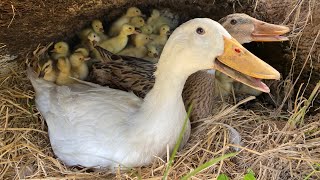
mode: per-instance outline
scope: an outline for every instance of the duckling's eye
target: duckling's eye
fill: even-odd
[[[203,28],[199,27],[196,29],[196,32],[201,35],[205,34],[205,30]]]
[[[132,30],[131,26],[130,28],[129,26],[129,30]]]
[[[63,47],[59,46],[58,46],[59,49]]]
[[[237,24],[237,20],[233,19],[230,21],[230,24],[234,25]]]
[[[144,21],[140,20],[141,23]]]
[[[140,11],[136,10],[136,14],[137,13]]]

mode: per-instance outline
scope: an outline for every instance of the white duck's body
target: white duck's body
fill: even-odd
[[[96,166],[111,167],[132,167],[150,164],[157,157],[163,157],[167,151],[167,146],[172,150],[178,138],[186,117],[186,113],[181,94],[186,80],[192,73],[202,69],[209,69],[216,66],[215,59],[217,57],[224,61],[228,58],[229,53],[235,53],[233,49],[223,47],[234,47],[244,52],[236,58],[262,62],[254,63],[259,74],[262,72],[270,77],[269,69],[264,67],[265,63],[257,58],[232,39],[225,29],[219,24],[211,19],[201,18],[188,21],[175,30],[168,41],[157,65],[156,78],[154,86],[143,101],[131,93],[105,87],[74,84],[67,86],[58,86],[50,82],[40,79],[29,69],[28,75],[36,91],[36,105],[48,124],[49,135],[53,150],[57,157],[68,165],[80,165],[88,167]],[[184,139],[182,146],[189,137],[190,126],[189,121]],[[272,68],[271,74],[274,78],[279,76]]]
[[[105,87],[91,87],[84,85],[75,84],[70,86],[58,86],[41,79],[36,79],[36,77],[31,77],[32,82],[37,94],[36,99],[36,105],[46,120],[49,130],[50,141],[54,152],[59,158],[68,165],[80,165],[88,167],[98,166],[109,167],[116,167],[120,164],[128,167],[145,165],[151,162],[155,156],[161,157],[165,155],[167,144],[171,148],[173,148],[181,130],[186,114],[181,95],[183,83],[177,84],[174,80],[166,81],[157,81],[153,90],[149,93],[144,102],[134,94]],[[188,125],[188,133],[190,130],[190,125]]]

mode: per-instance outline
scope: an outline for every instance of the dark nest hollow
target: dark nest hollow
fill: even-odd
[[[252,169],[257,179],[320,179],[320,121],[319,107],[320,101],[318,97],[319,89],[318,83],[320,78],[320,41],[318,37],[320,32],[320,2],[316,0],[286,0],[282,1],[268,0],[249,0],[245,1],[233,0],[170,0],[166,1],[136,0],[129,1],[123,0],[106,1],[100,0],[63,1],[59,0],[1,0],[0,5],[0,162],[0,179],[34,179],[45,178],[68,179],[99,179],[103,178],[118,179],[149,179],[162,179],[166,166],[166,159],[155,161],[153,165],[137,168],[131,172],[120,172],[112,174],[105,170],[94,170],[77,167],[67,167],[55,158],[49,143],[46,124],[34,105],[34,92],[25,74],[25,61],[32,58],[32,53],[39,44],[44,45],[53,42],[64,40],[72,44],[76,43],[75,33],[96,18],[103,20],[105,27],[113,20],[125,11],[129,6],[137,6],[146,14],[150,13],[152,8],[169,8],[180,15],[182,22],[195,17],[207,17],[217,20],[231,13],[238,12],[243,12],[262,20],[273,23],[288,25],[293,31],[289,34],[290,42],[282,43],[253,43],[246,45],[247,48],[280,71],[284,79],[274,86],[274,106],[267,106],[261,101],[256,102],[254,108],[240,109],[234,106],[219,102],[212,117],[201,120],[200,125],[193,129],[191,137],[186,147],[177,154],[173,166],[169,172],[168,179],[176,179],[186,174],[195,168],[213,158],[218,157],[230,151],[233,146],[228,139],[228,129],[216,123],[225,123],[235,128],[242,135],[243,147],[237,156],[220,162],[198,173],[193,179],[212,179],[223,173],[234,179],[242,179],[248,169]]]

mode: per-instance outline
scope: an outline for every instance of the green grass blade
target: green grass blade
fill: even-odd
[[[187,117],[185,118],[183,126],[181,131],[180,132],[177,142],[175,145],[175,146],[169,160],[168,164],[166,168],[162,179],[165,180],[166,180],[168,176],[169,170],[171,167],[173,163],[173,161],[179,148],[184,135],[186,129],[187,123],[189,120],[190,114],[192,109],[192,105],[190,105],[190,106],[187,113]]]
[[[232,157],[238,154],[237,151],[236,153],[232,153],[226,154],[217,158],[215,158],[201,165],[188,174],[181,178],[181,180],[186,180],[190,178],[203,170],[223,160],[227,158]]]

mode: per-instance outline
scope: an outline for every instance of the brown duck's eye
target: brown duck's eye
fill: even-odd
[[[233,19],[230,21],[230,24],[234,25],[237,24],[237,20]]]
[[[205,34],[205,30],[203,28],[199,27],[196,29],[196,32],[201,35]]]

